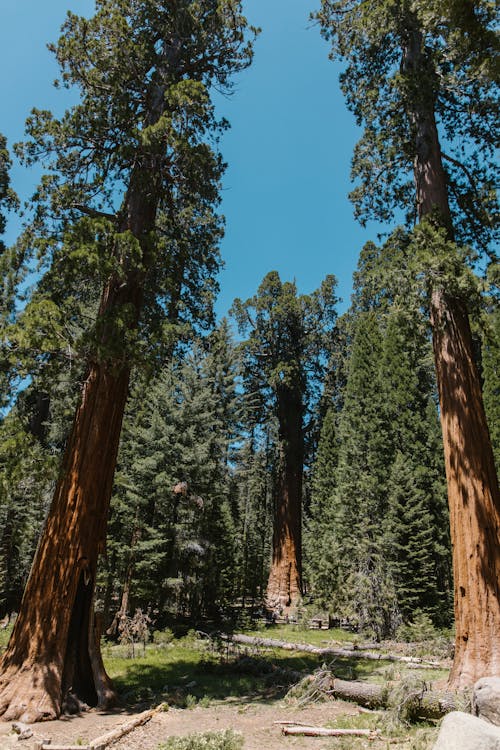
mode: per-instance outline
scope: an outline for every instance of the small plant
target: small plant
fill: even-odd
[[[435,628],[429,615],[422,611],[415,611],[413,620],[400,626],[397,633],[399,639],[408,642],[420,642],[430,640],[437,638],[440,634]]]
[[[230,729],[223,731],[202,733],[189,735],[185,737],[173,737],[168,739],[166,743],[159,745],[158,750],[241,750],[243,747],[243,736]]]
[[[197,699],[194,695],[190,694],[187,694],[185,698],[185,705],[186,709],[193,709],[197,704]]]
[[[152,639],[154,644],[159,647],[164,647],[170,644],[174,639],[174,634],[172,630],[168,628],[162,631],[154,631]]]

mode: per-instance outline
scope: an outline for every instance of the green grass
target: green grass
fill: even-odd
[[[147,645],[145,657],[141,655],[134,659],[127,658],[123,649],[118,646],[104,646],[103,654],[106,667],[124,701],[128,703],[139,701],[152,702],[164,700],[175,705],[192,704],[193,699],[186,700],[188,695],[192,696],[198,701],[224,700],[229,697],[254,699],[275,697],[281,698],[297,678],[295,673],[313,671],[318,665],[318,658],[313,655],[287,652],[274,653],[263,658],[242,655],[222,660],[219,654],[208,652],[205,642],[185,638],[176,640],[162,647]]]
[[[8,625],[6,629],[0,630],[0,654],[6,647],[9,639],[14,625]]]
[[[134,659],[127,658],[125,648],[118,646],[104,646],[103,653],[106,667],[125,703],[156,703],[164,701],[176,706],[191,707],[200,701],[204,705],[230,698],[237,700],[281,700],[292,686],[298,682],[301,675],[310,674],[324,663],[325,659],[306,652],[291,652],[276,648],[258,649],[241,649],[229,656],[224,648],[219,652],[209,650],[207,641],[185,637],[160,646],[152,644],[147,646],[145,655],[141,654]],[[337,678],[348,680],[368,680],[380,683],[399,678],[406,673],[404,667],[384,661],[337,657],[327,663]],[[431,680],[441,675],[431,671]]]

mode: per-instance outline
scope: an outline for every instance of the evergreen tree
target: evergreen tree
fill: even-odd
[[[317,389],[320,382],[325,351],[335,320],[335,280],[333,276],[326,277],[319,290],[310,295],[298,295],[295,283],[281,281],[277,272],[270,272],[263,280],[256,295],[244,303],[237,299],[232,307],[241,332],[250,334],[242,345],[244,360],[244,383],[247,392],[258,392],[261,400],[260,407],[263,418],[275,417],[278,429],[273,546],[273,555],[266,596],[268,608],[277,611],[296,605],[302,593],[302,558],[301,540],[303,475],[305,451],[306,415],[310,413],[313,401],[318,399]]]
[[[436,625],[448,625],[450,616],[449,541],[446,531],[449,525],[444,481],[444,468],[439,441],[438,415],[433,399],[435,388],[429,365],[431,354],[425,329],[415,316],[410,316],[394,308],[389,314],[384,339],[384,349],[381,363],[380,382],[385,405],[383,411],[392,458],[387,489],[387,560],[394,579],[399,612],[405,621],[410,620],[415,610],[421,610],[430,616]]]
[[[347,364],[348,379],[339,396],[335,394],[324,422],[314,471],[311,510],[306,537],[306,561],[315,600],[337,617],[351,617],[379,635],[391,633],[402,619],[409,619],[414,601],[439,624],[447,623],[450,583],[447,514],[443,482],[442,448],[440,444],[428,328],[420,307],[422,301],[411,280],[408,234],[397,230],[380,249],[370,242],[363,248],[355,275],[352,305],[344,319],[349,344],[343,356]],[[367,563],[354,563],[364,555],[373,562],[371,586]],[[378,497],[374,508],[358,498]]]
[[[388,472],[391,456],[386,423],[383,417],[384,407],[379,371],[383,348],[383,339],[375,312],[366,312],[359,315],[353,342],[343,410],[339,422],[339,442],[334,511],[331,515],[332,533],[331,557],[335,560],[336,574],[331,592],[331,606],[338,615],[351,619],[362,628],[370,628],[378,638],[392,631],[396,603],[392,584],[385,560],[383,544]]]
[[[336,485],[335,481],[337,469],[339,448],[338,429],[338,416],[333,406],[329,408],[323,421],[318,447],[312,471],[311,503],[306,523],[304,539],[304,548],[305,558],[304,562],[305,578],[310,590],[319,606],[332,610],[332,591],[338,578],[337,573],[338,553],[332,547],[336,524],[335,511],[337,507],[335,496]]]
[[[144,383],[139,382],[131,399],[124,425],[109,532],[108,568],[102,575],[103,596],[107,609],[116,596],[120,600],[110,632],[114,632],[122,616],[138,607],[154,610],[159,623],[178,616],[196,619],[206,615],[219,618],[233,596],[237,585],[233,488],[229,455],[236,428],[237,406],[234,346],[230,340],[227,325],[225,321],[205,341],[206,349],[199,343],[175,357],[148,388],[146,399]]]
[[[269,573],[269,564],[272,554],[272,533],[276,478],[276,457],[277,429],[273,419],[262,426],[254,425],[255,414],[246,410],[243,405],[242,431],[239,448],[235,453],[235,465],[234,480],[237,492],[237,517],[238,563],[240,577],[238,593],[241,597],[243,610],[248,602],[252,611],[264,600]]]
[[[17,207],[17,199],[10,186],[10,171],[11,162],[5,137],[0,133],[0,331],[3,331],[14,313],[15,307],[15,292],[18,268],[14,260],[16,253],[6,248],[2,239],[6,224],[6,211]],[[0,409],[4,408],[10,399],[12,387],[12,377],[9,377],[8,361],[6,357],[6,344],[3,334],[0,340]]]
[[[32,559],[47,510],[56,477],[57,461],[28,430],[22,414],[14,407],[0,424],[0,616],[9,615],[18,610],[23,589],[27,579]]]
[[[59,715],[65,693],[71,688],[85,703],[107,705],[116,698],[103,666],[93,619],[92,604],[98,556],[104,549],[108,509],[132,362],[156,361],[172,348],[172,325],[178,324],[179,298],[194,278],[207,282],[192,299],[194,316],[207,309],[214,270],[218,267],[217,243],[223,230],[216,210],[223,164],[213,145],[224,124],[216,120],[210,96],[213,86],[228,89],[233,73],[249,65],[251,54],[239,1],[159,3],[148,0],[98,0],[95,14],[89,19],[69,13],[60,39],[53,49],[61,69],[62,85],[79,89],[80,101],[58,119],[47,111],[33,111],[27,125],[29,141],[18,151],[28,165],[42,158],[48,168],[35,197],[34,217],[21,242],[26,264],[35,250],[46,272],[9,335],[14,363],[22,349],[37,353],[32,365],[68,347],[67,325],[75,314],[75,299],[100,300],[79,345],[87,373],[44,533],[39,544],[15,628],[1,666],[0,709],[9,720],[22,714],[29,722]]]
[[[476,250],[487,251],[494,227],[495,196],[492,153],[495,146],[495,123],[498,118],[498,99],[495,95],[495,60],[498,52],[497,15],[490,2],[470,3],[398,0],[368,3],[348,0],[323,0],[319,16],[324,34],[332,43],[332,54],[348,61],[341,82],[348,102],[364,132],[354,154],[353,173],[359,182],[352,195],[359,218],[390,219],[395,209],[404,209],[410,222],[418,217],[419,226],[414,233],[415,267],[426,279],[443,433],[454,560],[456,645],[450,686],[463,687],[498,669],[500,650],[497,635],[500,626],[500,557],[498,549],[500,494],[482,399],[481,384],[474,360],[468,310],[474,284],[464,261],[474,261],[474,255],[456,243],[470,242]]]

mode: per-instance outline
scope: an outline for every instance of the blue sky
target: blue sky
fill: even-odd
[[[256,43],[254,64],[238,77],[235,92],[230,98],[217,98],[218,111],[229,119],[232,127],[222,141],[223,156],[229,165],[224,181],[222,210],[227,220],[226,235],[221,248],[226,266],[220,277],[221,293],[216,307],[219,315],[226,313],[236,295],[245,299],[254,294],[265,273],[277,269],[283,279],[295,279],[301,292],[312,292],[329,272],[339,279],[339,294],[344,298],[343,309],[349,302],[352,275],[360,248],[369,239],[375,239],[377,226],[364,230],[356,224],[348,198],[350,161],[357,134],[352,115],[347,111],[338,84],[339,67],[328,60],[328,47],[308,17],[320,2],[312,0],[248,0],[245,7],[250,22],[263,30]],[[54,61],[45,44],[56,40],[67,9],[84,14],[92,13],[92,0],[16,0],[0,0],[3,15],[0,30],[0,94],[3,105],[0,126],[10,144],[23,138],[24,120],[33,106],[61,112],[69,101],[67,92],[54,90],[52,83],[58,72]],[[36,182],[37,172],[14,167],[12,184],[22,197],[28,197]],[[18,228],[18,222],[10,221],[6,240],[13,241]]]

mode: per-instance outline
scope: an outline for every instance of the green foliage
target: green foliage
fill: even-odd
[[[429,640],[438,637],[439,633],[436,629],[429,615],[421,610],[414,610],[411,621],[409,621],[398,628],[398,638],[408,642],[419,642]]]
[[[282,282],[277,271],[272,271],[264,278],[255,296],[245,302],[235,300],[232,311],[241,333],[248,336],[241,344],[243,388],[249,397],[247,404],[249,439],[245,459],[254,470],[248,473],[247,499],[249,488],[257,483],[257,497],[261,498],[258,508],[264,512],[270,495],[274,505],[273,559],[280,559],[285,538],[290,539],[296,558],[292,564],[300,577],[300,540],[302,489],[304,465],[311,457],[316,439],[320,393],[336,319],[335,277],[329,275],[311,295],[298,295],[295,283]],[[259,475],[259,464],[271,463],[271,488]],[[248,568],[251,558],[260,562],[262,556],[245,545],[244,567]],[[248,540],[252,546],[258,540],[254,537]],[[288,592],[279,592],[287,599]]]
[[[243,738],[241,734],[237,733],[230,729],[216,732],[208,732],[189,735],[185,737],[173,737],[168,739],[166,743],[163,743],[158,746],[158,750],[241,750],[243,747]]]
[[[4,329],[8,324],[15,313],[15,291],[18,280],[20,259],[19,254],[15,249],[7,249],[2,239],[6,224],[6,212],[17,207],[17,198],[10,187],[10,177],[9,173],[11,162],[5,138],[0,132],[0,408],[4,408],[10,399],[10,390],[12,386],[12,379],[9,375],[8,368],[8,359],[6,354],[7,344],[4,334]]]
[[[363,222],[373,217],[385,222],[392,220],[396,209],[403,209],[411,226],[416,215],[415,186],[413,180],[414,157],[419,146],[416,136],[418,112],[431,111],[439,123],[455,232],[459,242],[467,242],[484,250],[492,236],[497,216],[494,176],[495,121],[498,117],[497,77],[494,73],[498,51],[498,39],[495,30],[498,19],[494,5],[487,0],[476,3],[438,2],[434,0],[361,2],[348,0],[323,0],[318,15],[323,35],[331,44],[331,57],[342,59],[347,64],[339,79],[349,107],[364,130],[354,153],[352,172],[357,184],[351,195],[357,215]]]
[[[340,398],[334,398],[324,421],[313,476],[312,496],[306,535],[306,569],[315,601],[337,617],[349,618],[353,624],[371,629],[378,638],[395,631],[401,618],[408,619],[415,608],[424,609],[438,625],[449,623],[451,590],[447,507],[432,361],[427,326],[420,307],[422,297],[413,281],[411,239],[399,230],[380,249],[370,243],[363,249],[355,279],[354,303],[346,318],[349,329],[347,380]]]
[[[277,398],[283,389],[295,393],[304,401],[304,413],[310,405],[307,401],[314,397],[323,376],[322,361],[331,344],[336,316],[335,278],[329,275],[312,295],[298,295],[295,283],[282,281],[275,270],[266,275],[255,296],[244,303],[238,299],[233,303],[232,313],[242,334],[249,334],[247,341],[242,345],[245,362],[244,378],[249,390],[260,392],[261,408],[276,412],[280,409],[276,400],[266,407],[266,402],[273,392]]]
[[[103,571],[101,584],[109,590],[102,595],[107,600],[122,587],[131,588],[134,605],[153,610],[162,624],[171,615],[198,618],[202,615],[218,617],[234,596],[237,579],[234,568],[236,555],[234,497],[229,461],[230,444],[234,436],[237,406],[234,353],[226,324],[222,323],[206,342],[206,352],[200,343],[168,364],[144,392],[144,381],[139,381],[129,403],[125,420],[109,529],[108,575]]]
[[[210,93],[214,85],[227,92],[232,86],[232,75],[251,63],[253,30],[249,31],[238,0],[205,4],[190,2],[164,6],[145,0],[100,0],[91,19],[68,13],[59,42],[51,46],[60,67],[60,85],[77,88],[80,101],[58,118],[45,110],[33,110],[27,122],[27,141],[17,145],[17,153],[27,166],[40,161],[46,171],[33,200],[32,219],[9,260],[12,284],[19,289],[24,275],[37,264],[38,281],[16,308],[12,307],[6,339],[8,366],[19,377],[36,372],[49,360],[64,360],[68,350],[82,362],[95,358],[113,362],[117,367],[134,362],[152,365],[171,352],[174,341],[193,327],[209,324],[220,262],[217,246],[223,231],[223,221],[218,213],[219,185],[224,166],[216,142],[228,123],[216,119]],[[98,300],[107,287],[101,306]]]
[[[11,166],[11,162],[5,137],[0,133],[0,236],[2,236],[5,230],[6,218],[4,211],[17,207],[17,199],[15,194],[10,187],[10,180],[9,171]],[[2,242],[0,249],[5,249]]]
[[[168,627],[164,630],[157,630],[153,631],[153,643],[158,646],[162,647],[166,646],[172,642],[174,638],[174,634]]]
[[[15,408],[0,424],[0,616],[11,613],[18,609],[20,598],[29,573],[31,561],[48,507],[50,496],[56,476],[57,463],[51,455],[44,451],[39,442],[27,431],[25,422]]]

